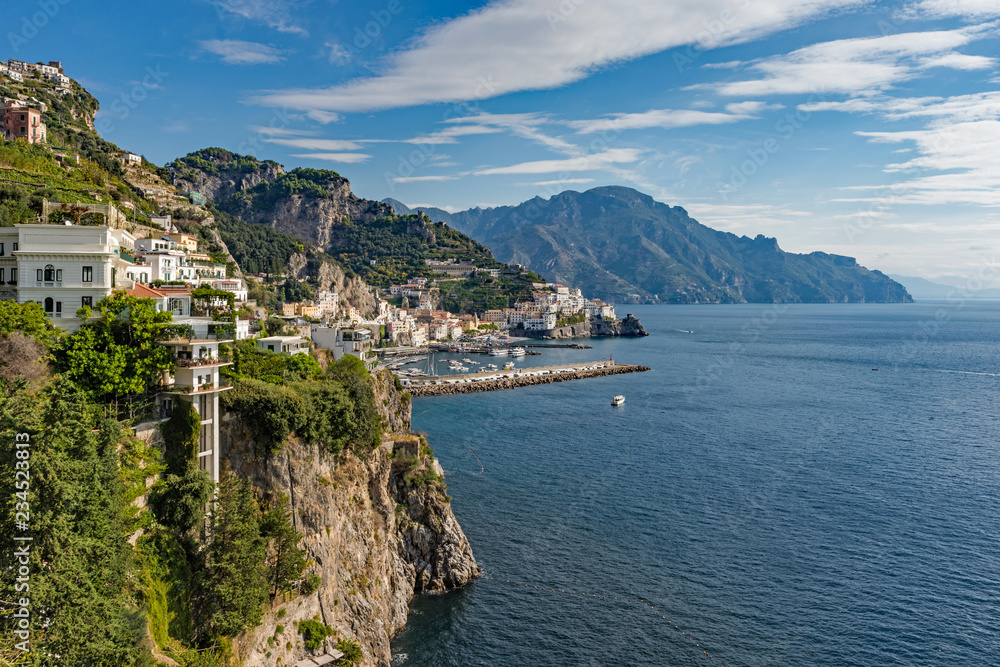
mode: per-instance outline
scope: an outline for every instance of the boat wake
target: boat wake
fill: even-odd
[[[976,375],[981,376],[1000,377],[1000,373],[978,372],[968,371],[954,370],[938,369],[937,368],[938,372],[947,373],[957,374]]]

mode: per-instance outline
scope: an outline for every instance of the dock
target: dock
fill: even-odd
[[[588,378],[628,373],[650,371],[649,367],[631,364],[622,364],[607,360],[603,361],[483,372],[432,377],[400,378],[404,388],[414,396],[429,396],[491,391]]]

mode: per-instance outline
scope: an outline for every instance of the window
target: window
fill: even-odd
[[[82,266],[82,282],[93,282],[93,266]]]
[[[57,314],[61,314],[62,310],[62,303],[60,302],[56,302],[55,305],[55,311]]]
[[[19,243],[15,242],[12,245],[12,251],[14,252],[18,251],[19,247]]]
[[[51,282],[55,280],[55,268],[51,265],[46,265],[44,269],[44,282]]]
[[[4,269],[2,268],[0,268],[0,282],[3,282],[4,280]]]
[[[2,256],[5,254],[4,243],[0,242],[0,256]]]
[[[53,300],[50,296],[44,299],[44,311],[47,313],[53,313]]]
[[[16,283],[17,281],[17,269],[15,268],[11,268],[10,274],[10,278],[11,282]]]
[[[56,272],[56,278],[55,278],[57,282],[61,282],[63,278],[62,273],[63,273],[62,269],[57,269]]]
[[[36,279],[39,283],[40,282],[42,281],[43,273],[42,269],[37,269],[36,274]]]
[[[93,306],[93,297],[91,296],[83,296],[82,299],[82,306]]]

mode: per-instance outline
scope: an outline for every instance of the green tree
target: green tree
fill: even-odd
[[[77,385],[89,391],[96,400],[116,403],[124,398],[132,411],[137,399],[167,371],[173,367],[172,351],[159,342],[179,333],[177,327],[171,325],[172,313],[156,311],[151,299],[138,298],[121,292],[116,292],[96,304],[101,317],[88,322],[66,340],[56,356],[59,369]]]
[[[64,377],[39,394],[0,395],[0,466],[13,471],[20,458],[14,445],[16,433],[30,433],[30,528],[33,539],[30,552],[31,600],[35,620],[32,647],[36,656],[59,656],[57,664],[73,667],[92,665],[123,666],[137,664],[143,653],[144,620],[134,601],[132,586],[133,558],[128,539],[133,523],[123,476],[134,472],[122,469],[119,456],[125,434],[115,422],[101,420],[100,409],[87,402],[86,395]],[[13,544],[15,503],[13,475],[3,475],[0,503],[0,536],[6,544]],[[15,568],[1,568],[0,573],[0,598],[10,600],[19,597],[13,590]]]
[[[217,498],[212,511],[211,538],[207,551],[204,607],[202,611],[205,622],[203,631],[209,636],[233,636],[258,624],[263,616],[263,606],[268,598],[268,584],[265,563],[267,542],[261,533],[259,510],[250,482],[225,470],[219,483]]]
[[[189,462],[186,469],[180,475],[172,473],[168,474],[155,486],[150,495],[150,506],[159,523],[173,530],[179,535],[185,535],[200,525],[205,516],[207,504],[210,500],[214,486],[207,472],[199,469],[194,462]]]
[[[34,338],[48,347],[57,341],[61,335],[61,331],[55,328],[45,316],[44,310],[40,304],[33,302],[19,304],[15,301],[0,301],[0,333],[8,334],[16,331]]]
[[[298,546],[302,537],[293,526],[288,497],[282,493],[262,519],[261,530],[263,535],[271,540],[271,553],[268,559],[269,579],[272,599],[282,592],[291,590],[294,584],[300,579],[306,564],[306,552]]]
[[[279,334],[285,326],[285,321],[276,317],[269,317],[264,323],[264,327],[269,336],[273,336]]]

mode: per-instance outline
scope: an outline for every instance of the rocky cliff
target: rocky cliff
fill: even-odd
[[[385,373],[376,379],[376,395],[386,427],[381,447],[364,460],[348,452],[334,458],[317,446],[292,437],[279,454],[262,461],[254,458],[254,443],[236,420],[224,421],[222,452],[232,469],[252,481],[265,495],[284,493],[290,498],[294,520],[311,563],[306,571],[320,575],[323,584],[311,595],[276,600],[258,627],[236,638],[234,650],[241,664],[268,667],[292,665],[311,654],[305,647],[295,623],[317,617],[335,631],[327,646],[342,638],[354,639],[364,650],[363,665],[390,666],[390,638],[405,625],[409,601],[416,592],[445,590],[467,584],[480,574],[470,546],[451,509],[438,466],[424,439],[409,432],[410,404],[396,389]]]
[[[611,336],[636,337],[649,335],[645,330],[639,320],[629,313],[625,319],[610,319],[598,318],[592,319],[585,323],[567,325],[548,330],[516,330],[516,335],[532,338],[549,339],[577,338],[595,336]]]
[[[353,194],[347,179],[332,171],[309,169],[294,169],[289,173],[278,163],[241,155],[219,148],[206,148],[177,159],[168,165],[175,185],[180,189],[199,191],[221,209],[248,222],[266,224],[277,230],[296,236],[321,249],[329,247],[335,229],[352,221],[365,222],[392,214],[392,207],[384,203],[360,198]]]

